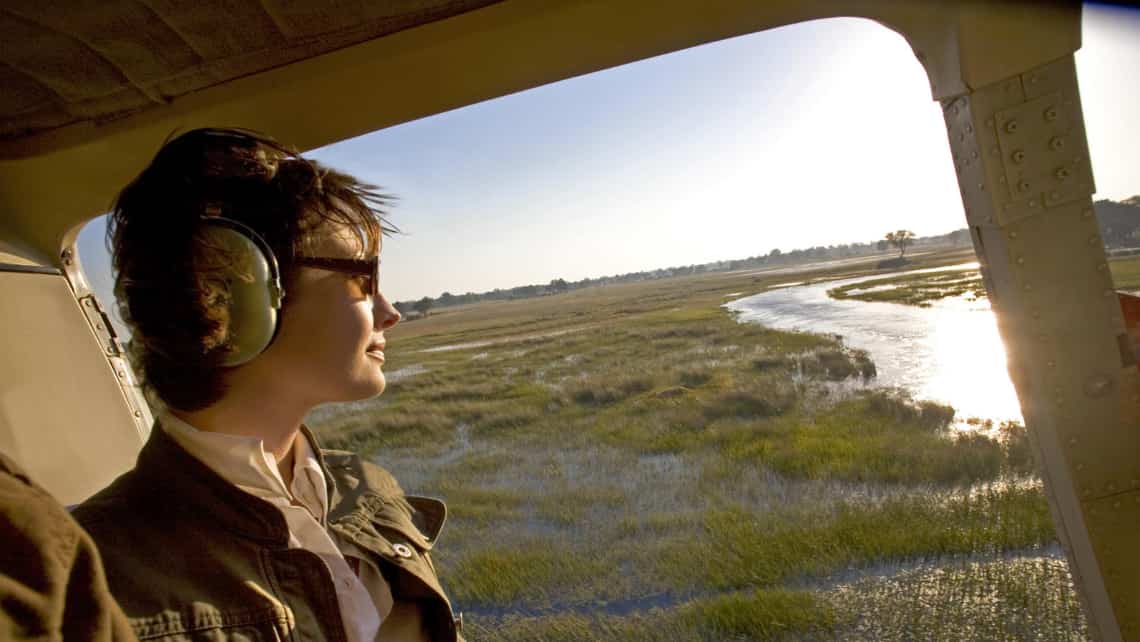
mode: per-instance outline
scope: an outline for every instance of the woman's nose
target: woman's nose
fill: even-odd
[[[389,302],[383,294],[379,294],[374,300],[374,318],[378,329],[386,329],[395,325],[401,320],[402,316],[400,312]]]

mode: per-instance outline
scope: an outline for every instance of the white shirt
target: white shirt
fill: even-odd
[[[169,436],[188,452],[236,487],[277,507],[285,518],[289,533],[289,546],[314,552],[324,561],[332,576],[344,626],[350,642],[372,642],[378,639],[379,626],[391,611],[394,602],[390,588],[372,561],[349,542],[337,539],[327,530],[328,494],[325,477],[311,446],[302,432],[294,441],[293,482],[287,488],[274,457],[265,450],[262,439],[200,430],[169,413],[163,413],[159,423]],[[355,573],[344,555],[351,557],[360,574]]]

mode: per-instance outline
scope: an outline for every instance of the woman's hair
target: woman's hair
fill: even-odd
[[[195,411],[215,403],[226,391],[225,370],[221,365],[228,346],[229,296],[225,267],[233,263],[222,248],[202,238],[203,215],[216,214],[245,224],[263,238],[276,256],[286,294],[294,280],[296,257],[304,254],[316,231],[328,224],[348,226],[360,232],[365,252],[376,253],[382,236],[396,231],[385,219],[385,208],[392,200],[376,187],[305,158],[263,134],[239,129],[194,129],[168,141],[141,174],[119,193],[110,216],[108,238],[112,249],[116,296],[121,316],[131,329],[130,354],[147,392],[172,408]],[[288,314],[288,296],[281,313]]]

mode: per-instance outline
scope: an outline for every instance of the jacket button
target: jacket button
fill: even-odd
[[[412,557],[412,551],[410,547],[403,543],[397,543],[392,545],[393,551],[399,556],[403,558],[408,558]]]

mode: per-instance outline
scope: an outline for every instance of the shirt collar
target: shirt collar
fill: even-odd
[[[162,415],[159,423],[167,434],[180,446],[228,482],[248,493],[277,505],[301,504],[321,523],[325,522],[328,510],[328,490],[324,473],[306,430],[300,431],[293,444],[293,480],[291,486],[286,485],[273,455],[265,450],[264,441],[260,438],[200,430],[167,411]]]

